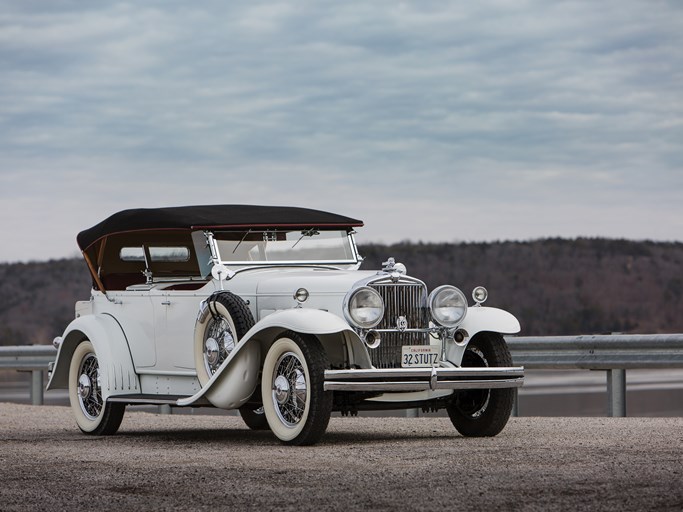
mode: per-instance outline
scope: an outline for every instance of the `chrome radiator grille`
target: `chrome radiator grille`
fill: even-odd
[[[406,317],[408,329],[427,328],[429,324],[429,316],[427,310],[427,297],[425,287],[419,283],[407,282],[389,283],[373,283],[369,285],[379,293],[385,303],[385,312],[384,317],[376,329],[391,329],[395,332],[381,332],[381,342],[378,348],[369,349],[372,363],[376,368],[392,368],[401,367],[401,346],[406,345],[425,345],[430,343],[428,333],[401,332],[397,331],[397,322],[400,316]]]

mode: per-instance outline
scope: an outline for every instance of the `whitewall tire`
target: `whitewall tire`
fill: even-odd
[[[71,407],[79,427],[84,433],[96,435],[111,435],[117,431],[121,423],[125,410],[125,404],[117,403],[107,403],[103,400],[100,375],[99,363],[93,346],[90,341],[84,340],[77,346],[72,356],[69,373],[69,396]]]
[[[281,335],[268,350],[263,366],[261,391],[265,416],[269,426],[278,439],[287,444],[300,445],[310,445],[318,441],[326,430],[332,410],[332,392],[324,390],[324,370],[330,366],[324,350],[317,337],[288,331]]]

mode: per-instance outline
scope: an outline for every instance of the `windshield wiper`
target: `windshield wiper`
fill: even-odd
[[[233,254],[235,253],[237,249],[251,232],[251,229],[249,229],[244,235],[237,245],[235,247],[232,252]]]
[[[310,228],[310,229],[302,231],[301,234],[302,235],[295,243],[292,247],[292,249],[305,237],[311,237],[319,234],[319,231],[315,228]]]

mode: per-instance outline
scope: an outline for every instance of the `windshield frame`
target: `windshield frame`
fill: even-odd
[[[271,229],[257,228],[249,230],[217,230],[205,233],[215,263],[219,263],[229,267],[258,267],[297,266],[357,266],[362,260],[358,252],[353,229],[321,229],[312,227],[303,229],[279,228]],[[286,260],[237,260],[225,259],[221,253],[220,245],[221,239],[221,234],[228,233],[243,235],[251,234],[280,233],[297,233],[295,240],[286,240],[292,243],[292,249],[301,245],[305,247],[305,232],[313,232],[317,234],[325,232],[333,232],[340,233],[339,239],[344,240],[342,233],[346,234],[346,242],[352,257],[345,259],[308,259]],[[269,242],[264,239],[265,243]]]

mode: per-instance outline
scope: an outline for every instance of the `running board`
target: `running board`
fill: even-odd
[[[107,402],[118,403],[124,403],[130,405],[177,405],[178,400],[189,398],[189,396],[183,395],[167,395],[145,394],[130,394],[128,395],[120,395],[110,396],[107,400]],[[205,399],[201,399],[191,405],[196,406],[211,406],[211,403]]]
[[[433,368],[361,369],[339,370],[325,370],[324,390],[349,391],[394,392],[436,390],[445,389],[480,389],[511,388],[522,387],[524,379],[524,367],[449,368]]]

